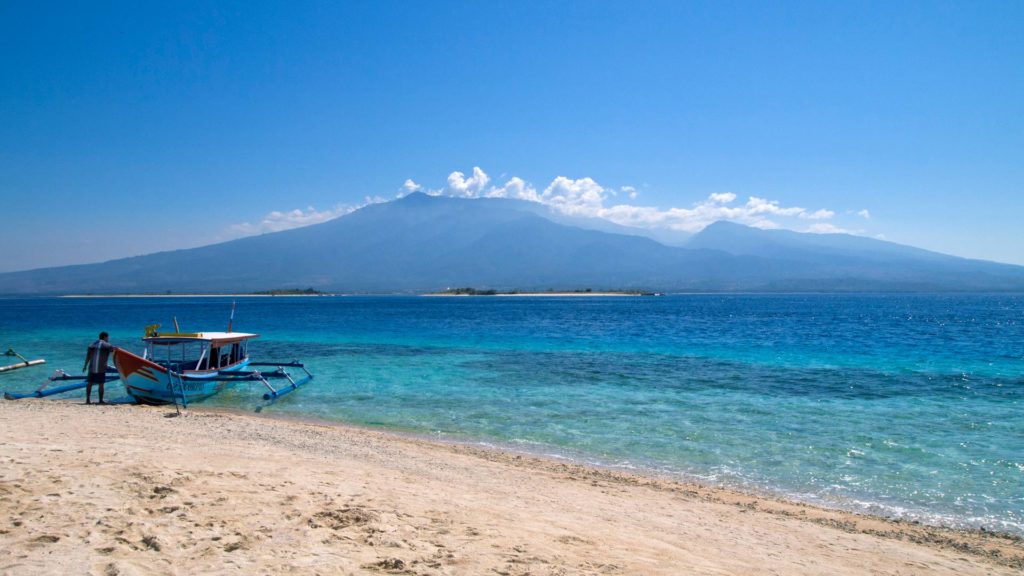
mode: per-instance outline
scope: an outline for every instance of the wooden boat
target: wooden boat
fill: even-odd
[[[120,348],[115,349],[113,355],[115,366],[128,394],[137,402],[147,404],[188,404],[206,399],[222,391],[226,386],[239,381],[260,381],[270,390],[262,396],[266,400],[276,399],[312,380],[312,375],[299,362],[251,362],[248,353],[248,344],[257,334],[229,331],[225,332],[159,333],[155,326],[147,326],[142,357]],[[286,367],[301,368],[306,375],[297,380],[285,371]],[[288,381],[287,385],[277,388],[271,385],[267,379],[282,378]],[[252,368],[258,366],[275,366],[277,370],[264,372]]]
[[[248,353],[248,343],[259,335],[232,331],[234,304],[226,332],[181,332],[176,319],[172,333],[160,333],[158,324],[146,326],[143,339],[144,349],[141,357],[122,348],[113,348],[114,368],[107,367],[107,383],[121,379],[129,396],[138,403],[185,405],[204,400],[218,393],[230,384],[241,381],[259,381],[268,389],[262,399],[272,402],[313,380],[313,375],[300,362],[251,362]],[[87,387],[87,376],[71,375],[58,370],[33,393],[4,393],[5,399],[40,398]],[[285,368],[300,368],[305,375],[294,378]],[[14,367],[39,364],[44,361],[29,361],[17,356],[24,361]],[[269,383],[276,379],[286,380],[287,384],[276,387]],[[263,372],[255,367],[274,367]],[[72,382],[52,387],[53,382]],[[16,355],[11,349],[8,355]]]

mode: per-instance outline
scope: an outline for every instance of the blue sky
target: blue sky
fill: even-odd
[[[560,209],[645,226],[670,226],[692,231],[714,216],[799,230],[844,230],[963,256],[1024,264],[1024,2],[892,3],[617,2],[143,3],[53,3],[8,1],[0,4],[0,271],[99,260],[201,244],[327,218],[376,199],[390,199],[410,188],[466,195],[518,195],[551,203]]]

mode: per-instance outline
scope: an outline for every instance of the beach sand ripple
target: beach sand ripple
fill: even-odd
[[[1019,574],[1024,565],[1024,546],[1018,538],[977,532],[947,530],[844,513],[723,490],[460,445],[441,444],[374,431],[198,410],[168,419],[173,410],[122,405],[96,406],[41,400],[0,402],[0,574],[89,574],[104,575],[227,573],[254,574],[467,574],[532,575],[597,574]]]

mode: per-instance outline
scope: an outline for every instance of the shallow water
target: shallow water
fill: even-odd
[[[650,470],[784,495],[815,503],[954,526],[974,526],[1024,535],[1024,297],[1017,295],[690,295],[634,298],[443,298],[393,297],[239,298],[234,329],[262,333],[251,350],[254,359],[305,360],[317,377],[312,384],[263,410],[433,435],[453,440],[488,443],[606,465]],[[230,298],[0,299],[0,347],[12,346],[27,356],[46,356],[49,365],[0,375],[0,390],[30,391],[56,368],[80,370],[85,347],[101,329],[109,331],[113,343],[138,351],[143,325],[178,318],[183,330],[225,328]],[[241,385],[208,403],[248,410],[261,405],[259,384]]]

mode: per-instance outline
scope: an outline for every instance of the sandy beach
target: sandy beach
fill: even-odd
[[[717,489],[461,445],[455,445],[348,427],[194,409],[174,418],[174,409],[123,405],[91,406],[69,401],[26,400],[0,402],[0,574],[196,574],[200,573],[309,574],[1019,574],[1024,567],[1024,544],[1016,537],[935,528],[856,515]]]
[[[79,299],[133,298],[223,298],[227,297],[234,298],[306,298],[342,296],[338,294],[327,293],[307,294],[270,294],[236,293],[166,294],[135,294],[126,293],[122,294],[67,294],[59,296],[60,298]]]
[[[433,293],[422,294],[421,296],[428,297],[502,297],[525,298],[534,298],[595,297],[639,297],[645,295],[638,293],[612,292],[528,292],[506,293],[502,292],[493,294],[477,294]]]

